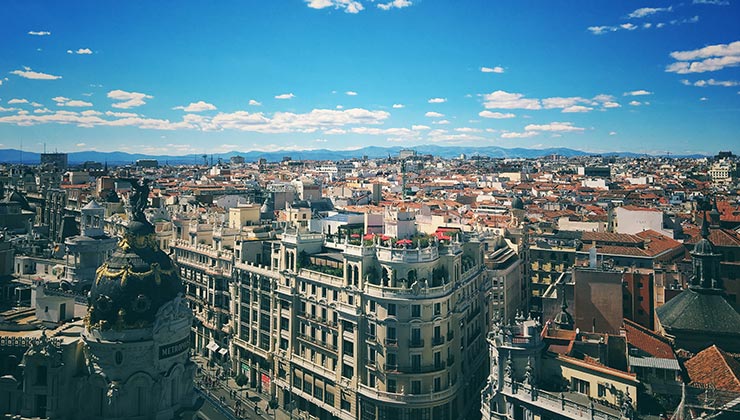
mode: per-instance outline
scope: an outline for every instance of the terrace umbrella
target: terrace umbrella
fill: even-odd
[[[392,238],[386,235],[382,235],[380,239],[384,241],[386,241]]]
[[[359,238],[360,236],[360,234],[356,233],[354,233],[349,236],[352,238]]]
[[[363,237],[364,240],[372,240],[374,238],[374,234],[370,233],[366,234]]]
[[[408,245],[412,244],[412,241],[409,239],[401,239],[396,242],[396,244],[401,245]]]

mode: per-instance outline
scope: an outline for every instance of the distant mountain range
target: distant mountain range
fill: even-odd
[[[271,161],[279,161],[288,156],[293,160],[338,160],[363,157],[374,158],[395,157],[403,147],[386,147],[369,146],[353,150],[335,150],[321,149],[297,151],[280,150],[271,152],[259,151],[251,151],[245,152],[233,151],[208,155],[208,160],[212,157],[214,161],[220,158],[227,160],[233,156],[239,155],[249,162],[254,162],[261,158]],[[409,148],[421,155],[428,154],[445,158],[457,157],[464,154],[468,157],[479,156],[498,158],[536,158],[555,154],[567,157],[594,155],[592,153],[566,148],[531,149],[523,148],[505,148],[494,146],[483,147],[422,145]],[[188,164],[203,163],[203,157],[199,153],[179,156],[138,154],[134,153],[114,152],[82,151],[68,153],[68,160],[71,165],[92,161],[113,165],[130,164],[139,159],[156,159],[161,164]],[[21,151],[16,149],[0,149],[0,163],[13,163],[38,164],[40,159],[39,153]],[[603,156],[613,156],[636,157],[645,155],[631,152],[611,152],[599,154]],[[705,157],[703,155],[674,156],[672,157]]]

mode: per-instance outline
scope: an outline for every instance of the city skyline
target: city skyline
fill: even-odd
[[[45,146],[64,152],[90,150],[175,155],[257,150],[351,149],[366,146],[460,145],[540,148],[565,147],[594,152],[625,151],[641,153],[713,153],[737,144],[740,97],[740,28],[736,24],[740,6],[731,1],[707,0],[679,3],[661,1],[620,4],[597,2],[575,5],[557,5],[528,2],[503,5],[486,2],[297,0],[282,2],[221,3],[204,7],[193,3],[122,5],[117,9],[95,3],[12,2],[5,5],[0,34],[6,41],[0,48],[0,148],[18,148],[38,152]]]

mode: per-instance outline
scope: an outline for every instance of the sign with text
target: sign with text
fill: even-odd
[[[189,343],[189,337],[185,337],[177,342],[162,346],[159,347],[159,360],[174,356],[184,352],[188,350],[190,346]]]

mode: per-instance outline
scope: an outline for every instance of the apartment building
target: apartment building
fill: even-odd
[[[405,238],[377,235],[330,237],[298,228],[288,228],[278,240],[266,241],[263,254],[259,259],[239,248],[217,250],[205,244],[179,240],[172,246],[187,289],[188,299],[197,319],[193,329],[193,349],[235,374],[244,373],[252,384],[283,408],[294,407],[320,419],[433,419],[457,419],[478,411],[479,393],[487,374],[485,333],[489,329],[491,285],[483,259],[483,243],[475,236],[444,239],[415,232],[413,217],[401,217]],[[387,219],[397,228],[399,217]]]

